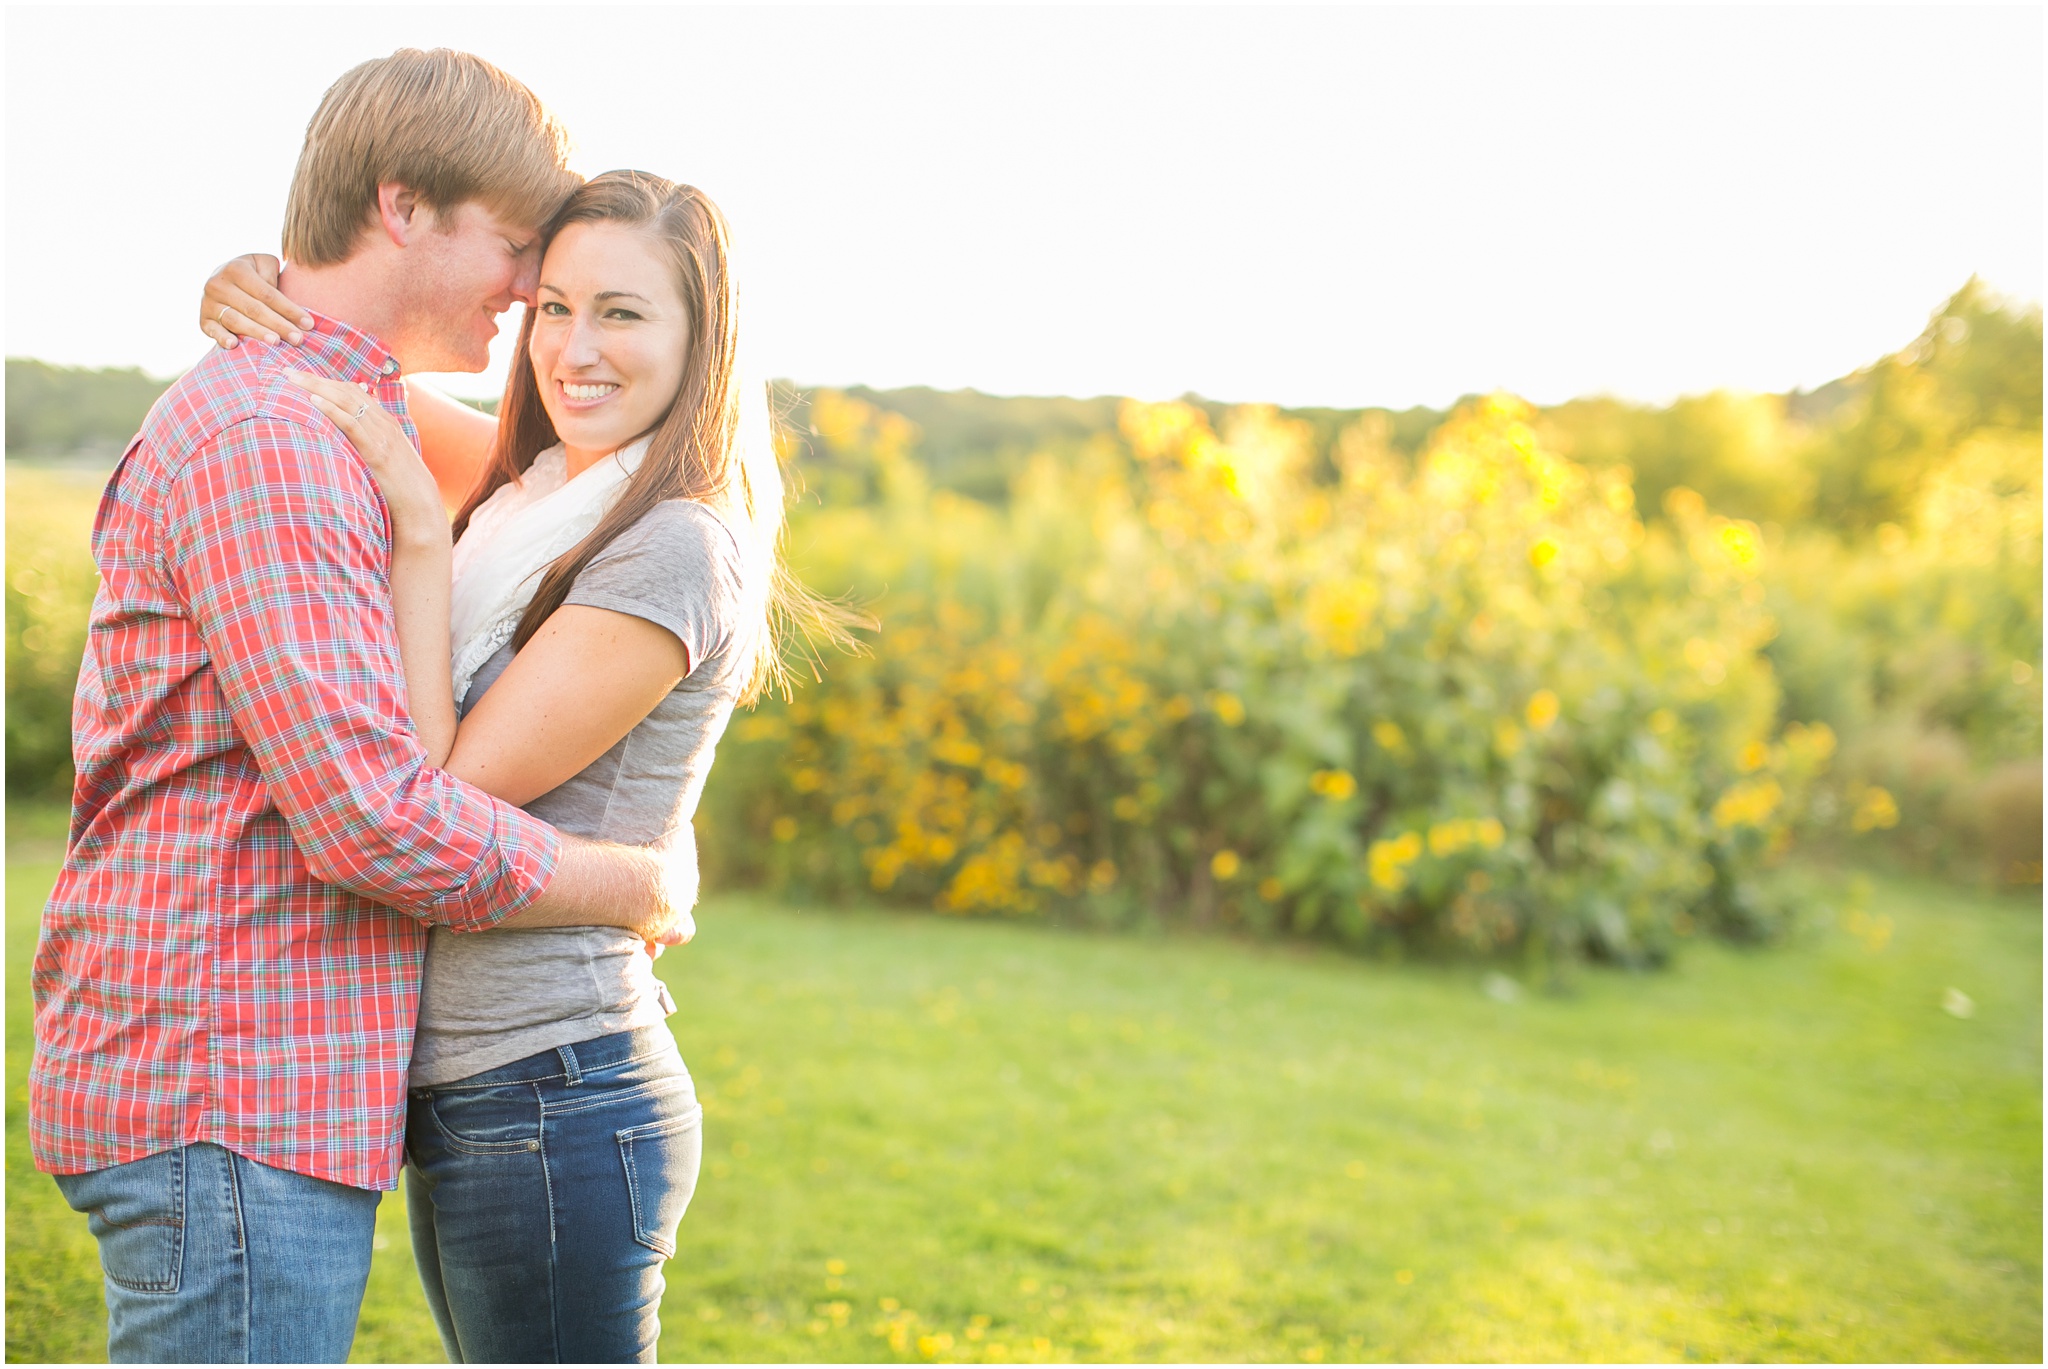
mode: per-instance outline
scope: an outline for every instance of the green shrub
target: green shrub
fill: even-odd
[[[1591,470],[1543,451],[1519,402],[1492,398],[1454,414],[1412,468],[1361,426],[1339,444],[1340,484],[1307,478],[1304,434],[1266,409],[1234,410],[1221,437],[1193,407],[1126,405],[1123,443],[1099,442],[1082,461],[1034,465],[1001,511],[925,485],[898,443],[879,451],[881,503],[805,514],[792,532],[811,584],[872,595],[885,625],[872,657],[835,664],[820,684],[736,722],[707,795],[704,841],[715,869],[826,895],[880,894],[955,912],[1231,924],[1369,943],[1434,944],[1647,962],[1697,927],[1756,937],[1772,927],[1750,876],[1775,848],[1833,745],[1827,729],[1777,728],[1778,686],[1759,649],[1770,635],[1756,528],[1709,515],[1696,497],[1674,501],[1674,531],[1638,519],[1626,469]]]
[[[152,378],[135,368],[95,370],[55,366],[33,359],[7,358],[5,368],[7,400],[5,434],[7,455],[94,453],[109,457],[118,453],[140,427],[146,412],[171,382]]]
[[[90,527],[103,475],[34,469],[10,462],[7,469],[7,554],[5,594],[7,790],[15,798],[68,798],[71,784],[70,721],[72,699],[96,577],[89,550]]]

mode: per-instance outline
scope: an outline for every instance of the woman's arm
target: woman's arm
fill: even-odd
[[[687,650],[673,632],[635,615],[583,605],[566,605],[551,615],[462,720],[446,770],[513,804],[523,804],[559,786],[597,760],[647,716],[692,669]]]
[[[672,632],[638,616],[582,605],[567,605],[554,611],[460,723],[453,750],[444,767],[449,773],[511,803],[522,805],[562,784],[601,757],[654,709],[692,669],[686,647]],[[688,910],[698,892],[695,847],[687,838],[673,848],[649,853],[666,880],[666,904]],[[663,945],[687,943],[694,934],[694,921],[685,913],[675,928],[643,942],[649,956],[660,956]],[[521,915],[504,923],[508,927],[554,925]]]
[[[472,408],[413,377],[407,377],[408,411],[420,435],[420,454],[439,489],[443,505],[450,513],[459,508],[476,484],[488,460],[498,432],[496,418]]]
[[[202,295],[200,330],[224,349],[237,346],[242,337],[295,344],[302,342],[301,329],[312,329],[315,321],[277,288],[281,267],[277,258],[264,254],[245,254],[221,266],[207,282]],[[451,512],[460,506],[481,474],[496,436],[496,420],[410,377],[407,381],[409,413],[420,433],[419,454],[440,490],[441,503]]]

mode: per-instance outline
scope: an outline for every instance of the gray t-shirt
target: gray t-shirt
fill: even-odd
[[[690,823],[720,738],[748,674],[761,617],[758,600],[748,597],[741,548],[723,520],[700,503],[679,499],[658,504],[579,573],[565,601],[638,616],[671,631],[687,648],[690,672],[628,735],[582,772],[525,805],[527,811],[576,836],[643,845],[674,838],[683,857],[695,859]],[[553,1048],[660,1022],[676,1008],[635,934],[611,928],[569,928],[456,933],[436,927],[430,936],[410,1081],[416,1088],[447,1083]],[[460,709],[465,716],[502,673],[514,655],[509,644],[480,668]]]

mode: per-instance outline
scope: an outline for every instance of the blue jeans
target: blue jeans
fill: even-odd
[[[674,1253],[676,1230],[695,1188],[701,1153],[701,1113],[690,1078],[667,1027],[649,1027],[550,1050],[455,1082],[412,1091],[409,1105],[407,1190],[414,1254],[450,1362],[655,1362],[664,1261]]]
[[[99,1246],[109,1318],[109,1362],[344,1362],[349,1354],[370,1265],[379,1193],[269,1167],[209,1143],[197,1143],[87,1173],[54,1177],[69,1206],[85,1214]]]

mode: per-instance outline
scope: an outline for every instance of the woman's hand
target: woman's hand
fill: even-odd
[[[436,483],[398,421],[359,386],[294,370],[286,373],[348,439],[371,472],[388,505],[393,531],[390,582],[395,632],[404,667],[410,716],[430,766],[441,766],[448,757],[458,730],[450,668],[451,529]]]
[[[302,341],[302,330],[314,326],[314,319],[277,289],[282,264],[273,256],[252,253],[237,257],[220,267],[206,283],[201,306],[201,330],[222,348],[234,348],[241,337],[253,337],[275,344],[281,338],[295,345]]]
[[[314,327],[314,319],[276,288],[280,275],[279,259],[263,254],[247,254],[222,265],[207,282],[202,301],[201,330],[221,348],[234,348],[244,336],[275,344],[282,339],[296,346],[304,340],[301,330]],[[420,451],[440,486],[442,502],[449,513],[459,508],[485,468],[497,433],[496,420],[426,386],[408,381],[410,415],[419,434]],[[343,400],[352,409],[355,401]]]
[[[450,540],[450,524],[437,483],[397,420],[357,385],[294,370],[286,372],[289,379],[308,392],[313,402],[347,437],[373,474],[390,510],[395,540],[403,544],[448,547]]]

